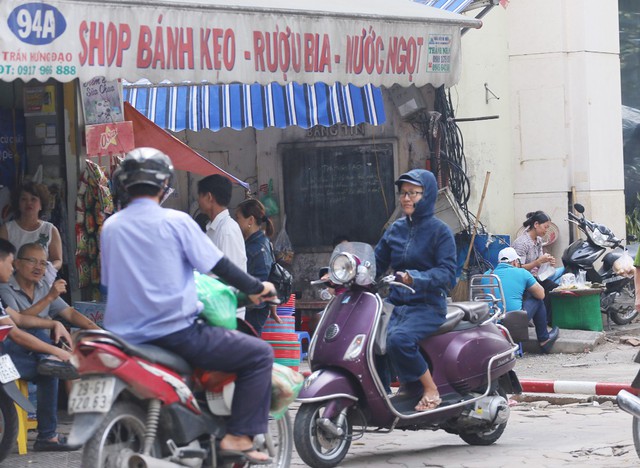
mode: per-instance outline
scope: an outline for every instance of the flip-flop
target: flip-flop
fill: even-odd
[[[249,454],[250,452],[257,451],[256,447],[252,447],[245,450],[227,450],[221,449],[217,452],[219,456],[225,458],[236,457],[241,458],[254,465],[267,465],[272,463],[272,461],[269,457],[265,460],[260,460],[255,458]]]
[[[428,398],[422,397],[414,409],[419,412],[431,410],[436,408],[440,405],[442,401],[439,397],[434,399],[432,398]],[[425,409],[418,409],[421,405]]]

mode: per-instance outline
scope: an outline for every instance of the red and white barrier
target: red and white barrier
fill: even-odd
[[[521,379],[520,382],[522,386],[523,392],[530,393],[576,394],[583,394],[597,396],[616,396],[620,390],[625,390],[635,395],[639,394],[640,390],[632,387],[628,384],[616,383],[602,383],[582,381],[546,381]]]

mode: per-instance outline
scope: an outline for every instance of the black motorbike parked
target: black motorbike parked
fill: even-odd
[[[578,275],[579,270],[586,270],[586,278],[589,282],[602,284],[605,288],[601,296],[601,310],[618,325],[625,325],[631,322],[637,315],[635,308],[635,291],[633,273],[627,274],[620,274],[616,262],[627,254],[622,239],[618,239],[608,227],[589,220],[584,216],[584,207],[580,204],[575,204],[574,208],[582,216],[578,216],[571,212],[568,213],[570,223],[575,224],[586,236],[586,240],[579,239],[570,244],[564,252],[562,258],[566,273],[572,273]],[[596,269],[594,264],[607,249],[612,249],[602,258],[602,265],[601,269]]]

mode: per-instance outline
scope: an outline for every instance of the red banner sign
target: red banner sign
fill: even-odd
[[[89,125],[86,126],[86,138],[87,154],[90,156],[101,156],[115,154],[123,154],[134,148],[134,139],[132,122],[127,121],[123,122],[117,122],[105,124]]]

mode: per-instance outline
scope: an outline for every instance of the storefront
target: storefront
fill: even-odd
[[[373,129],[380,114],[367,115],[366,131],[337,119],[328,126],[305,106],[300,114],[309,117],[308,124],[276,131],[268,122],[271,114],[275,123],[283,111],[273,96],[290,88],[310,102],[324,103],[320,89],[376,86],[399,90],[393,94],[399,101],[390,105],[412,107],[414,97],[409,90],[426,86],[453,86],[460,75],[460,29],[480,27],[481,21],[409,2],[392,2],[377,0],[343,2],[333,1],[295,2],[291,0],[264,2],[219,1],[214,5],[205,0],[136,2],[113,0],[103,2],[56,0],[35,3],[23,0],[5,0],[0,6],[0,56],[0,76],[3,95],[0,106],[26,114],[24,136],[17,133],[20,124],[5,126],[14,130],[13,141],[27,144],[23,154],[15,144],[7,160],[12,159],[12,171],[26,161],[26,174],[32,176],[41,165],[44,180],[58,181],[64,189],[67,246],[65,260],[75,257],[74,216],[78,182],[86,156],[85,123],[80,96],[81,85],[101,76],[107,81],[123,79],[145,91],[145,84],[190,83],[191,95],[208,96],[191,100],[190,114],[196,125],[210,116],[212,86],[242,83],[249,88],[235,104],[229,99],[227,109],[247,108],[256,97],[251,90],[268,97],[265,88],[278,86],[259,115],[264,116],[265,132],[255,139],[250,151],[255,151],[253,162],[229,163],[223,168],[234,174],[240,171],[244,180],[252,175],[256,187],[273,186],[285,206],[282,174],[295,165],[283,162],[300,158],[307,149],[280,137],[290,132],[318,141],[337,136],[350,139],[356,131],[369,140],[377,138]],[[407,156],[399,163],[398,152],[405,152],[404,143],[385,142],[383,150],[392,153],[390,171],[407,165]],[[230,158],[230,149],[219,156],[214,148],[205,159]],[[285,125],[296,125],[298,117],[292,113]],[[366,109],[375,97],[362,99]],[[185,183],[188,192],[191,179],[184,175]],[[260,128],[252,117],[250,128]],[[239,141],[250,140],[252,136],[240,136]],[[327,146],[341,147],[339,141]],[[225,109],[218,106],[213,115]]]

